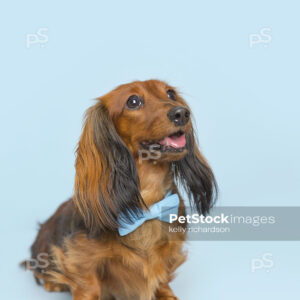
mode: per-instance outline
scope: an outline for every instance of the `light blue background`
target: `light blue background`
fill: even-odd
[[[179,88],[191,106],[196,120],[201,148],[213,167],[220,187],[219,205],[257,205],[280,206],[299,205],[300,184],[299,133],[300,94],[299,89],[300,52],[299,33],[300,26],[298,1],[138,1],[10,1],[0,6],[1,56],[0,123],[1,141],[0,153],[1,211],[1,260],[0,264],[1,300],[70,299],[69,295],[48,293],[36,286],[31,275],[19,269],[18,263],[29,255],[29,247],[35,238],[38,221],[43,221],[52,214],[59,204],[72,194],[74,175],[74,150],[80,134],[83,112],[93,103],[92,99],[107,92],[119,84],[138,79],[160,78]],[[298,242],[191,242],[188,246],[190,259],[178,272],[178,276],[172,285],[180,300],[296,299],[300,293],[300,246]],[[49,41],[42,47],[37,44],[26,47],[26,36],[46,27]],[[267,44],[249,45],[249,35],[258,33],[264,27],[270,28],[272,40]],[[272,253],[274,266],[251,272],[251,260],[261,258],[264,253]]]

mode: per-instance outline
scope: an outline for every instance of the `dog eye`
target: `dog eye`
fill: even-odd
[[[168,91],[167,89],[167,94],[170,99],[175,100],[176,100],[176,93],[173,89],[169,89]]]
[[[132,109],[137,109],[141,107],[143,103],[143,99],[140,97],[136,95],[133,95],[129,97],[126,104],[127,108],[131,109],[134,110]]]

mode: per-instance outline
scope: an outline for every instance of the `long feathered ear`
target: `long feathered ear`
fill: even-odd
[[[86,227],[92,235],[107,230],[115,231],[118,227],[118,217],[121,216],[129,221],[133,214],[139,214],[143,204],[139,189],[139,180],[134,160],[129,150],[119,136],[110,117],[106,108],[99,102],[87,111],[82,135],[79,142],[77,150],[75,184],[74,202],[85,223]]]
[[[180,182],[183,186],[189,198],[192,207],[196,208],[199,214],[206,214],[212,206],[217,196],[217,184],[213,173],[210,167],[200,152],[197,145],[194,135],[193,128],[191,128],[190,132],[186,135],[188,153],[184,158],[174,163],[174,173],[176,180]]]

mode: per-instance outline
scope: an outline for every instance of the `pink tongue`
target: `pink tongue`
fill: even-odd
[[[186,142],[185,136],[183,133],[182,135],[178,137],[179,136],[166,137],[158,142],[161,143],[159,144],[166,146],[170,146],[174,148],[181,148],[185,146]]]

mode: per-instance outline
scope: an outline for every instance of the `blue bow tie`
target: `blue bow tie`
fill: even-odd
[[[149,220],[158,219],[164,222],[170,223],[170,214],[178,214],[178,210],[180,201],[177,194],[171,194],[171,192],[168,192],[164,199],[150,206],[149,210],[142,212],[140,216],[132,216],[132,224],[126,222],[121,218],[119,218],[119,222],[120,226],[118,230],[120,235],[123,236],[128,234],[134,231],[144,223]]]

